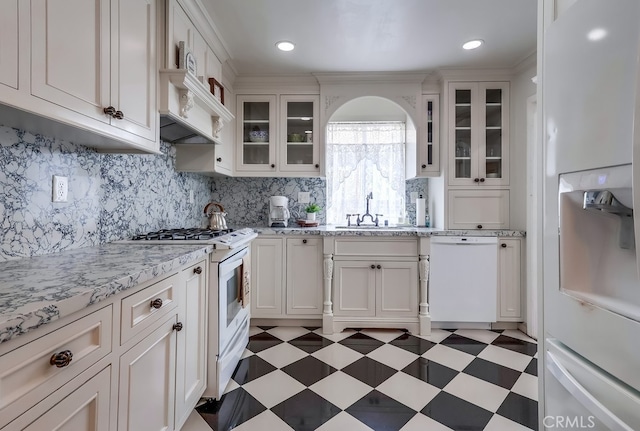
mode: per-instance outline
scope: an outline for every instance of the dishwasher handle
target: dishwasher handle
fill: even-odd
[[[461,236],[436,236],[431,238],[431,244],[441,244],[464,245],[478,245],[495,244],[497,245],[498,241],[498,237],[483,237]]]

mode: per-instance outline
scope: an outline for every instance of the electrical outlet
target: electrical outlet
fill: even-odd
[[[303,204],[310,203],[310,192],[299,192],[298,195],[298,203]]]
[[[193,190],[189,190],[189,202],[190,204],[194,204],[195,200],[194,198],[194,194]]]
[[[418,197],[418,192],[411,192],[410,195],[411,204],[416,204],[416,201]]]
[[[66,177],[53,175],[52,196],[52,202],[67,202],[68,190],[68,178]]]

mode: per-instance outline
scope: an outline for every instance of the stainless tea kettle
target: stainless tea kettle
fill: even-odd
[[[224,210],[223,206],[220,203],[212,202],[205,205],[204,212],[209,219],[209,229],[216,230],[223,230],[227,229],[227,224],[225,218],[227,214]],[[209,212],[209,211],[212,206],[217,206],[219,209],[219,211],[215,211]]]

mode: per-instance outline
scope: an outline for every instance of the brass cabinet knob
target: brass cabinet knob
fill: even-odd
[[[198,275],[202,273],[202,269],[199,265],[198,267],[194,268],[193,272]]]
[[[425,164],[423,164],[421,165],[422,169],[424,169],[428,166]]]
[[[380,264],[379,263],[376,267],[377,269],[381,269],[382,268]]]
[[[479,181],[481,182],[485,182],[485,178],[480,178]]]
[[[507,244],[506,243],[502,243],[501,246],[502,248],[506,248],[507,246]]]
[[[319,164],[315,164],[315,168],[319,168]]]
[[[371,264],[370,267],[371,269],[375,269],[375,265],[373,264]]]
[[[180,322],[178,322],[172,326],[174,330],[179,332],[180,331],[183,329],[183,324]]]
[[[222,158],[221,157],[217,157],[219,158],[216,158],[216,160],[218,163],[222,162]]]
[[[150,306],[153,308],[158,309],[162,307],[163,303],[162,299],[158,298],[151,301]]]
[[[303,239],[302,242],[303,244],[307,244],[308,240],[307,242],[307,239]]]
[[[270,166],[271,168],[275,168],[275,164],[271,164]]]
[[[122,111],[117,110],[113,116],[114,118],[122,120],[123,118],[124,120],[124,115]]]
[[[73,356],[72,352],[70,350],[66,350],[52,355],[50,359],[50,364],[55,366],[61,368],[68,366],[72,360]]]
[[[113,106],[109,106],[105,108],[104,107],[103,112],[107,115],[108,115],[112,117],[116,114],[116,110]]]
[[[474,181],[475,182],[477,183],[481,180],[479,178],[475,178]]]
[[[478,229],[482,229],[484,227],[480,224],[478,225],[477,226]]]

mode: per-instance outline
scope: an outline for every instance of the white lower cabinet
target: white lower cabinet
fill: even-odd
[[[175,272],[144,283],[130,291],[126,297],[119,295],[105,301],[104,306],[94,311],[80,310],[77,317],[70,316],[0,345],[0,429],[10,431],[26,430],[35,431],[63,430],[68,431],[171,431],[180,429],[203,393],[206,385],[208,265],[206,259],[187,265]]]
[[[318,238],[288,238],[286,242],[286,314],[314,314],[319,316],[322,312],[322,241]]]
[[[166,320],[154,331],[120,357],[119,391],[118,402],[118,431],[169,431],[174,429],[174,408],[176,361],[176,332],[174,328],[177,322],[177,318],[175,314]]]
[[[110,429],[109,424],[111,377],[111,367],[107,367],[76,389],[73,389],[74,385],[73,381],[46,399],[39,405],[12,423],[7,427],[2,429],[6,431],[15,431],[19,430],[32,431],[76,431],[80,430],[93,431],[106,431]],[[34,417],[33,412],[44,411],[40,417]],[[54,406],[49,405],[51,400],[60,400]]]
[[[498,321],[522,321],[521,281],[522,273],[522,240],[518,238],[501,238],[498,243]]]
[[[376,289],[376,315],[384,317],[416,316],[418,312],[418,262],[407,262],[384,261],[380,262],[376,262],[377,280]]]
[[[251,251],[252,290],[251,313],[252,318],[285,318],[289,317],[312,318],[320,318],[322,311],[322,240],[318,238],[288,238],[271,236],[258,238],[252,242]]]
[[[283,294],[284,283],[283,274],[284,252],[284,238],[256,238],[251,245],[252,294],[251,307],[251,316],[256,318],[269,317],[276,317],[282,315],[285,310],[283,306],[284,299]]]
[[[417,237],[372,237],[358,236],[350,237],[338,236],[334,238],[326,238],[323,251],[325,260],[325,302],[323,312],[323,333],[339,332],[348,327],[395,328],[405,328],[416,333],[428,329],[420,327],[419,304],[420,306],[419,245]]]
[[[337,261],[334,265],[334,282],[335,287],[333,299],[334,305],[334,315],[339,316],[375,316],[376,310],[376,286],[377,274],[373,263],[362,261]]]
[[[418,262],[378,261],[347,261],[336,261],[334,267],[334,316],[371,316],[386,317],[417,316],[418,308]]]
[[[208,343],[207,332],[208,277],[206,261],[201,261],[183,270],[181,274],[183,288],[179,294],[179,322],[183,325],[181,330],[177,332],[176,380],[175,406],[175,429],[180,429],[185,422],[205,390],[207,382],[207,349]]]

